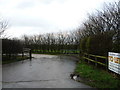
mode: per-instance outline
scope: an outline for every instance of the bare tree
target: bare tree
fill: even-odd
[[[3,34],[8,27],[8,22],[4,20],[1,18],[0,21],[0,36],[1,38]]]

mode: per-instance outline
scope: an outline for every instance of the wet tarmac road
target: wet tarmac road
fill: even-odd
[[[90,87],[81,83],[75,81],[69,78],[71,72],[72,73],[74,71],[75,67],[75,58],[66,56],[47,55],[39,54],[33,54],[33,57],[35,57],[31,60],[27,60],[13,63],[9,64],[3,65],[2,70],[3,70],[2,77],[3,80],[2,84],[3,88],[90,88]]]

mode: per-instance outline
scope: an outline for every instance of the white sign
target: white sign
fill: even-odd
[[[120,74],[120,53],[109,52],[108,55],[108,60],[109,64],[108,62],[109,66],[108,64],[109,71],[110,70],[118,74]]]

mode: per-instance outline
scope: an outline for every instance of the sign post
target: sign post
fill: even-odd
[[[109,52],[108,55],[108,63],[109,61],[108,65],[108,69],[118,74],[120,74],[120,53]]]

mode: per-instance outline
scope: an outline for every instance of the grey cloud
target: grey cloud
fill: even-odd
[[[53,30],[57,28],[58,27],[54,25],[54,23],[48,21],[42,18],[35,17],[37,18],[33,17],[28,17],[30,16],[24,17],[26,16],[20,17],[21,16],[12,18],[11,22],[12,24],[12,26],[17,27],[26,27],[37,28],[37,31],[39,29],[40,31],[42,27],[42,31],[47,30]]]
[[[27,2],[23,2],[17,5],[16,7],[21,9],[30,8],[34,6],[35,4],[36,3],[29,1],[25,1]]]
[[[41,18],[25,17],[20,17],[18,18],[13,18],[12,23],[14,26],[28,26],[26,27],[31,26],[35,27],[46,26],[47,25],[48,27],[49,23],[48,21]]]
[[[47,4],[49,4],[55,0],[41,0],[40,2]]]
[[[37,3],[49,4],[55,1],[61,3],[63,3],[67,0],[35,0],[37,1],[33,0],[26,0],[26,1],[21,3],[16,6],[16,7],[21,9],[30,8],[34,6],[35,6],[36,2]]]
[[[55,1],[61,3],[63,3],[69,0],[39,0],[37,1],[41,2],[45,4],[49,4]]]

